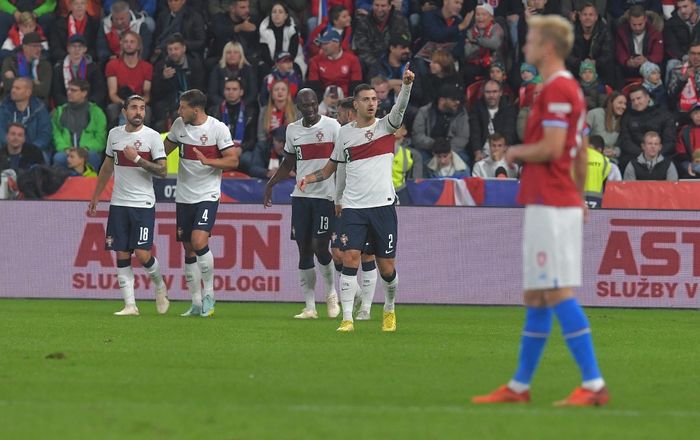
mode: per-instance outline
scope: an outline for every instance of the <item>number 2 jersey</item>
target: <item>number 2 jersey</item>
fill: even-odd
[[[127,132],[125,126],[119,126],[109,130],[105,154],[114,160],[114,183],[110,205],[127,207],[150,208],[155,206],[155,197],[151,173],[142,168],[136,163],[127,159],[123,151],[127,145],[134,146],[142,158],[151,162],[166,158],[163,142],[159,133],[144,125],[136,132]]]
[[[286,131],[285,152],[296,156],[297,182],[305,176],[323,168],[329,160],[333,151],[340,127],[339,123],[334,119],[322,115],[320,120],[311,127],[304,127],[301,119],[289,124]],[[320,182],[309,184],[303,193],[296,186],[291,197],[303,197],[333,200],[335,196],[335,186],[334,179],[327,179]]]
[[[196,126],[184,123],[180,116],[175,120],[167,136],[169,140],[179,145],[180,153],[180,161],[177,180],[176,203],[194,204],[204,201],[217,201],[220,197],[221,178],[222,170],[202,164],[197,158],[194,149],[199,150],[206,158],[222,158],[221,152],[234,146],[230,131],[223,123],[208,115],[207,120],[202,124]]]
[[[586,113],[586,104],[579,84],[568,71],[559,71],[553,75],[544,83],[540,94],[534,102],[526,126],[524,144],[536,143],[543,138],[545,128],[551,127],[567,129],[564,151],[559,158],[550,161],[536,163],[530,162],[523,165],[518,202],[524,205],[543,205],[559,207],[582,206],[582,200],[572,176],[572,164],[581,146]]]

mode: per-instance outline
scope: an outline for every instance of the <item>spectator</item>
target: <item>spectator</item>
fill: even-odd
[[[348,8],[342,5],[335,5],[330,8],[328,17],[324,17],[320,25],[314,29],[309,36],[307,49],[309,58],[318,54],[320,50],[320,43],[319,38],[328,31],[335,30],[341,37],[341,47],[344,51],[351,50],[352,32],[352,17]]]
[[[660,17],[653,13],[647,13],[643,6],[635,5],[630,8],[628,12],[621,20],[617,28],[616,43],[616,60],[622,67],[623,76],[625,80],[634,80],[640,77],[639,68],[644,62],[649,61],[660,65],[663,61],[664,51],[661,31],[663,23]]]
[[[0,69],[3,77],[4,96],[6,96],[11,88],[12,83],[15,78],[28,78],[34,82],[34,95],[48,103],[51,84],[52,68],[48,61],[41,59],[42,39],[40,35],[36,33],[30,33],[25,35],[20,50],[15,54],[5,58]]]
[[[508,29],[508,33],[510,36],[510,41],[511,53],[509,55],[513,63],[517,63],[519,56],[519,49],[520,45],[518,39],[518,30],[521,19],[524,13],[524,5],[522,0],[500,0],[497,2],[488,2],[494,9],[494,16],[501,20],[501,23],[506,22]]]
[[[421,106],[425,105],[433,101],[441,84],[449,84],[455,87],[463,87],[463,83],[460,76],[457,72],[455,66],[455,61],[450,52],[442,49],[438,49],[432,53],[427,71],[417,75],[413,87],[411,95],[411,100],[414,105]],[[419,60],[417,66],[422,67],[423,63]]]
[[[605,84],[616,85],[615,60],[613,53],[613,38],[608,25],[603,18],[599,15],[599,11],[604,11],[589,3],[584,3],[577,15],[577,19],[574,23],[574,44],[571,52],[566,61],[566,66],[572,72],[577,74],[580,70],[580,64],[586,60],[592,61]]]
[[[279,52],[275,58],[275,65],[271,73],[266,76],[263,80],[263,86],[259,96],[259,102],[262,107],[267,101],[269,96],[269,92],[272,85],[276,80],[284,80],[288,85],[293,99],[294,99],[302,83],[302,80],[299,74],[294,70],[293,59],[291,55],[287,52]]]
[[[464,40],[466,30],[471,23],[474,13],[470,11],[464,18],[459,15],[464,0],[444,0],[440,9],[429,9],[423,12],[421,20],[422,34],[423,40],[428,44],[437,45],[451,52],[456,47],[460,47],[453,54],[461,52],[461,47],[456,43]]]
[[[479,161],[474,165],[472,175],[473,177],[490,178],[517,178],[520,170],[516,164],[508,164],[505,160],[505,154],[508,147],[504,136],[497,132],[489,136],[488,142],[489,146],[489,156]]]
[[[594,108],[602,107],[607,99],[606,85],[599,81],[597,72],[596,71],[595,63],[586,60],[580,64],[579,78],[579,83],[583,92],[588,111]]]
[[[682,128],[679,132],[676,143],[676,153],[675,160],[678,165],[679,170],[682,177],[689,177],[696,178],[700,177],[700,167],[696,166],[696,156],[700,150],[700,104],[695,104],[690,113],[690,123]]]
[[[67,152],[67,167],[71,172],[70,176],[96,177],[97,173],[93,167],[88,161],[89,154],[87,148],[77,147],[70,147]]]
[[[460,89],[444,83],[440,88],[436,101],[420,108],[413,123],[412,132],[412,146],[420,152],[425,162],[429,161],[434,152],[432,148],[437,138],[445,139],[453,150],[466,158],[466,149],[470,135],[469,116],[462,102],[465,93]]]
[[[321,115],[327,116],[331,118],[337,118],[338,112],[338,104],[344,97],[342,90],[337,86],[332,85],[327,87],[324,93],[322,102],[319,104],[319,108],[318,113]]]
[[[409,40],[411,38],[408,20],[392,7],[389,0],[373,0],[372,7],[372,13],[358,18],[354,28],[353,47],[362,63],[365,70],[377,63],[382,56],[389,50],[391,35],[400,35]]]
[[[143,16],[143,23],[148,29],[152,35],[155,30],[155,18],[157,9],[161,9],[166,0],[125,0],[129,5],[130,9],[138,15]],[[104,15],[107,15],[107,11],[111,11],[112,5],[117,2],[114,0],[103,0],[103,9]]]
[[[162,10],[158,17],[156,24],[154,36],[154,52],[150,62],[160,59],[160,55],[167,51],[167,45],[170,37],[175,34],[180,34],[184,40],[184,44],[187,48],[190,55],[196,55],[199,59],[203,58],[206,41],[206,31],[205,20],[199,11],[188,4],[188,0],[167,0],[167,9]]]
[[[289,14],[298,25],[298,30],[306,26],[309,9],[309,0],[283,0],[288,9]],[[263,17],[269,15],[273,5],[276,0],[255,0],[250,2],[251,14],[256,17]],[[337,2],[337,0],[331,0],[327,2],[329,6]],[[304,32],[305,36],[309,32]]]
[[[43,54],[47,56],[49,47],[44,32],[37,24],[35,17],[29,12],[23,12],[19,14],[18,21],[11,27],[7,37],[2,45],[0,49],[0,60],[12,54],[19,49],[25,36],[30,33],[36,33],[40,36],[42,41],[41,46]]]
[[[500,133],[505,137],[507,145],[511,145],[515,142],[516,132],[516,110],[503,95],[501,84],[493,80],[488,80],[483,87],[484,95],[476,104],[470,114],[470,145],[472,149],[473,158],[475,162],[484,159],[489,153],[488,136],[496,132]]]
[[[258,108],[256,104],[247,105],[243,99],[246,93],[242,82],[240,78],[229,78],[225,80],[223,92],[224,100],[219,104],[211,107],[208,113],[222,122],[229,128],[233,142],[242,148],[243,152],[250,151],[254,148],[256,141],[256,125],[258,118]]]
[[[86,12],[92,17],[102,17],[102,0],[91,0],[93,1],[82,0],[87,2]],[[68,16],[71,10],[71,4],[72,0],[58,0],[56,15],[64,18]]]
[[[121,56],[108,62],[105,69],[105,74],[107,81],[109,104],[106,111],[109,128],[116,126],[122,116],[123,103],[126,98],[134,94],[142,96],[146,104],[150,103],[151,84],[153,73],[153,68],[151,64],[140,57],[142,42],[139,34],[132,31],[126,31],[121,37]],[[145,125],[150,125],[150,107],[146,107]]]
[[[53,164],[67,166],[67,150],[73,147],[82,147],[88,151],[88,160],[94,169],[98,170],[102,162],[102,155],[106,146],[106,118],[104,112],[94,103],[88,101],[90,84],[86,80],[75,79],[70,82],[67,90],[68,94],[68,101],[54,110],[52,117],[53,141],[56,152],[53,157]]]
[[[679,65],[672,70],[668,86],[668,93],[672,108],[682,112],[687,112],[699,101],[700,95],[700,41],[691,43],[688,53],[687,61]]]
[[[655,180],[678,181],[678,173],[670,158],[666,158],[660,153],[662,148],[661,137],[657,132],[649,131],[644,134],[641,146],[642,151],[636,158],[628,163],[625,169],[623,178],[627,181],[634,180]]]
[[[256,21],[255,17],[251,17],[249,0],[232,0],[227,14],[220,13],[213,17],[210,29],[213,37],[213,44],[210,56],[216,59],[221,58],[226,45],[230,42],[238,42],[242,48],[241,52],[245,53],[253,66],[257,66],[260,54],[259,47],[259,35],[257,31]],[[254,94],[248,92],[248,99],[255,96]]]
[[[618,181],[622,180],[621,174],[619,169],[615,163],[611,162],[609,158],[604,155],[604,140],[599,136],[583,137],[588,140],[588,146],[586,144],[588,165],[584,187],[584,199],[589,208],[599,208],[601,206],[605,184],[609,181]]]
[[[670,79],[671,72],[682,63],[683,57],[689,52],[691,43],[700,41],[700,23],[697,4],[695,0],[677,0],[675,9],[671,16],[664,25],[664,47],[667,60],[666,69],[666,84]]]
[[[617,146],[621,128],[621,120],[627,109],[627,99],[625,95],[619,92],[614,91],[607,98],[604,108],[596,108],[587,113],[587,123],[590,129],[590,136],[600,136],[604,142],[604,148],[603,152],[605,156],[616,162],[621,152],[620,148]]]
[[[601,12],[604,16],[607,8],[607,0],[561,0],[561,14],[573,22],[581,18],[581,11],[590,3],[600,15]]]
[[[662,148],[661,153],[666,156],[671,156],[675,149],[675,121],[670,113],[658,106],[652,106],[649,92],[641,85],[632,88],[629,95],[630,107],[622,118],[620,135],[618,141],[621,151],[620,161],[621,169],[625,169],[627,163],[639,156],[644,133],[654,131],[660,135]]]
[[[654,104],[660,106],[665,109],[668,109],[668,99],[666,89],[662,81],[661,70],[659,66],[650,62],[645,62],[640,68],[640,73],[644,80],[643,85],[649,92]]]
[[[432,158],[427,164],[427,177],[432,178],[446,178],[444,177],[459,178],[470,177],[470,172],[469,167],[465,161],[457,154],[452,151],[449,140],[442,138],[436,138],[431,146],[432,154]]]
[[[519,96],[518,103],[519,108],[516,123],[516,135],[517,139],[524,139],[524,133],[530,112],[535,99],[541,91],[542,85],[542,79],[535,66],[526,63],[522,63],[520,68],[521,74],[521,85],[518,96]]]
[[[294,61],[295,67],[299,72],[302,77],[306,75],[307,67],[304,57],[303,49],[300,45],[300,36],[296,24],[290,15],[287,7],[282,1],[275,1],[268,16],[261,22],[259,27],[261,48],[261,55],[262,61],[268,69],[273,66],[276,55],[283,52],[289,53]]]
[[[509,103],[513,103],[515,99],[515,96],[513,91],[510,87],[507,80],[507,74],[506,69],[503,63],[499,61],[493,61],[488,71],[489,79],[496,81],[501,85],[502,92],[504,97],[507,97]],[[480,98],[483,92],[481,89],[478,94]]]
[[[165,43],[166,57],[158,61],[154,67],[152,92],[154,116],[154,128],[161,133],[168,130],[171,122],[176,119],[179,105],[179,97],[188,90],[193,89],[204,90],[206,79],[203,64],[198,55],[189,53],[185,38],[181,35],[177,33],[171,35]]]
[[[400,90],[402,82],[403,73],[408,62],[411,56],[410,46],[411,42],[407,35],[395,34],[391,36],[387,53],[383,54],[379,60],[369,68],[369,77],[372,78],[380,75],[388,79],[390,87],[396,94]]]
[[[501,52],[505,35],[504,29],[499,24],[494,21],[494,15],[493,7],[487,3],[476,5],[473,22],[466,31],[466,37],[464,45],[464,67],[463,71],[466,84],[470,84],[476,80],[486,76],[493,61],[503,61],[503,57]]]
[[[46,163],[50,163],[51,129],[51,123],[47,108],[43,102],[36,97],[32,96],[34,83],[30,78],[21,77],[14,80],[8,97],[4,99],[0,105],[0,139],[6,138],[9,124],[17,121],[25,127],[26,143],[34,145],[42,151]]]
[[[43,31],[48,33],[54,20],[54,13],[56,6],[56,0],[13,1],[7,0],[0,2],[0,40],[5,40],[11,28],[19,20],[21,12],[29,12],[36,18],[40,27]]]
[[[229,78],[240,78],[246,92],[244,99],[247,105],[254,103],[257,95],[257,83],[256,78],[242,45],[234,40],[225,45],[220,59],[218,63],[212,70],[209,77],[208,88],[208,97],[214,105],[218,105],[224,98],[221,94],[225,80]]]
[[[378,103],[375,115],[376,118],[381,118],[388,114],[393,106],[395,101],[395,96],[390,86],[389,80],[385,77],[380,75],[371,78],[370,83],[371,86],[377,94]]]
[[[60,17],[55,21],[50,35],[51,61],[55,63],[63,61],[68,54],[67,48],[70,40],[74,35],[80,35],[87,46],[87,53],[95,62],[97,59],[97,36],[100,25],[100,20],[94,15],[89,15],[88,4],[88,0],[69,0],[70,6],[70,13],[65,17]]]
[[[613,23],[623,18],[626,12],[633,7],[638,6],[648,11],[654,12],[658,14],[662,14],[661,2],[658,0],[612,0],[608,2],[607,9],[608,13],[612,19]]]
[[[12,122],[6,127],[5,140],[5,144],[0,150],[0,171],[7,169],[11,169],[15,171],[24,170],[28,169],[35,165],[40,165],[45,163],[44,158],[40,149],[30,143],[26,143],[25,128],[21,123],[16,122]]]
[[[352,15],[355,8],[355,0],[310,0],[310,13],[307,22],[307,26],[308,30],[312,31],[310,37],[310,41],[313,41],[313,37],[324,34],[326,30],[322,30],[319,34],[315,34],[315,31],[325,23],[327,24],[328,17],[331,17],[331,23],[333,20],[333,8],[342,7],[348,11],[348,17],[352,20]],[[345,50],[351,49],[348,47],[344,47]],[[340,34],[340,30],[336,29]]]
[[[329,31],[320,39],[322,52],[310,60],[310,64],[308,78],[308,86],[318,93],[330,85],[336,85],[340,87],[345,95],[349,95],[356,85],[362,81],[362,71],[359,60],[356,55],[349,51],[343,51],[340,46],[340,35],[334,31]]]
[[[74,34],[68,39],[67,53],[62,60],[56,63],[53,68],[52,81],[52,96],[54,105],[61,105],[66,103],[67,99],[67,90],[68,84],[71,80],[76,79],[87,80],[90,84],[90,90],[89,101],[96,103],[100,107],[104,106],[107,93],[106,89],[105,78],[99,66],[90,59],[87,54],[88,47],[84,36],[80,34]]]
[[[98,28],[97,43],[97,52],[99,61],[103,62],[120,57],[122,50],[122,39],[126,33],[132,32],[139,36],[140,44],[140,51],[139,56],[144,60],[148,60],[150,56],[150,51],[152,39],[152,32],[146,23],[146,16],[142,13],[136,13],[131,10],[127,2],[120,0],[111,4],[110,13],[102,19],[102,25]]]
[[[353,121],[356,119],[356,110],[354,107],[354,100],[352,96],[339,100],[337,120],[341,126]]]
[[[286,127],[290,123],[299,119],[300,115],[291,97],[287,84],[283,81],[278,81],[273,84],[268,102],[266,106],[262,107],[258,118],[257,131],[257,142],[266,144],[269,149],[272,136],[272,131],[277,128],[282,126]]]
[[[280,126],[273,130],[271,134],[271,142],[259,142],[256,146],[252,153],[251,164],[249,172],[250,176],[262,179],[266,179],[272,177],[278,169],[284,154],[284,150],[286,131],[286,126]]]

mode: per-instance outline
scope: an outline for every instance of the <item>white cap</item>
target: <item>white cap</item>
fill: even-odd
[[[486,3],[483,3],[478,5],[477,4],[476,8],[481,8],[485,9],[492,17],[494,15],[494,11],[492,6],[490,4]]]

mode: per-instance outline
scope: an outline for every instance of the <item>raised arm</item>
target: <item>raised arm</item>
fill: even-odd
[[[398,129],[403,121],[404,114],[409,102],[412,85],[415,78],[414,74],[410,69],[410,63],[407,62],[402,79],[403,83],[395,103],[388,116],[388,122],[394,129]]]

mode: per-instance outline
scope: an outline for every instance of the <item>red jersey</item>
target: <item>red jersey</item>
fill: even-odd
[[[148,62],[141,60],[138,61],[137,65],[133,68],[128,67],[121,59],[112,59],[107,64],[105,70],[105,77],[117,77],[117,88],[125,87],[129,87],[133,93],[140,95],[144,95],[144,81],[152,81],[153,71],[152,65]]]
[[[581,206],[583,201],[572,177],[572,163],[582,145],[582,137],[586,116],[586,104],[578,83],[568,71],[561,71],[556,73],[545,82],[540,94],[533,104],[526,126],[524,144],[534,143],[542,139],[545,127],[558,127],[567,129],[566,143],[563,152],[559,158],[546,162],[524,164],[518,197],[518,202],[524,205],[544,205],[560,207]]]
[[[342,56],[335,60],[330,60],[323,52],[310,59],[310,63],[308,77],[308,81],[321,81],[324,89],[330,85],[336,85],[342,88],[345,97],[351,95],[350,82],[357,82],[362,80],[362,70],[359,60],[355,54],[349,51],[343,51]]]

